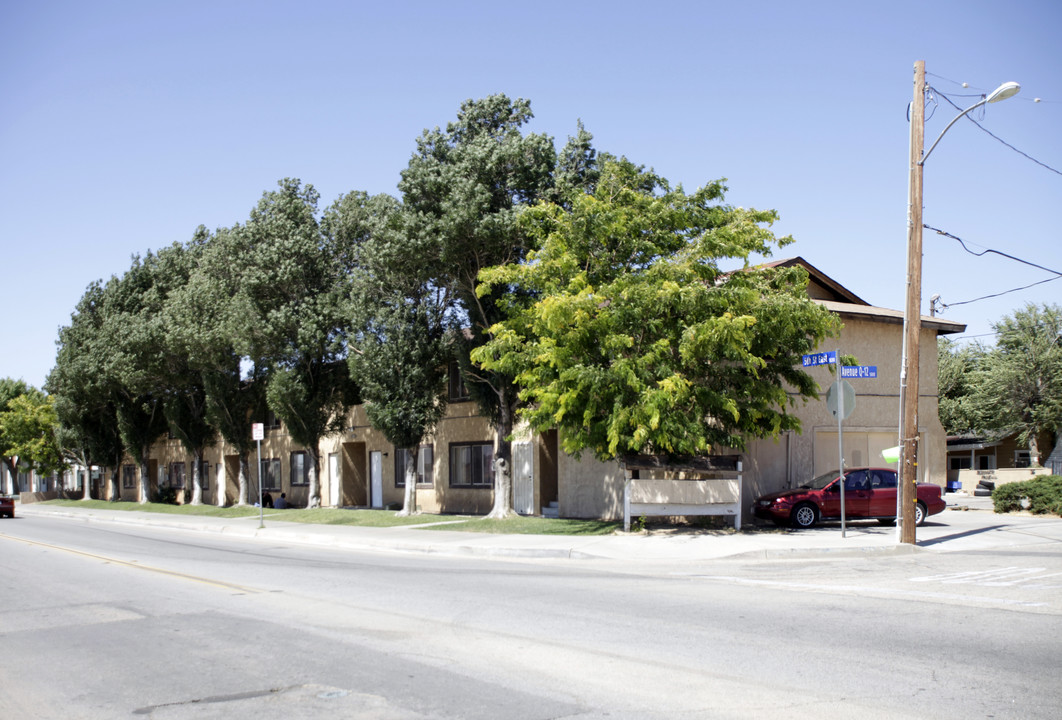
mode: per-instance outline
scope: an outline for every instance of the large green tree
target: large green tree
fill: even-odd
[[[807,296],[807,274],[800,268],[748,268],[723,273],[720,261],[747,263],[752,254],[766,255],[791,239],[774,237],[768,227],[776,218],[775,212],[736,208],[723,203],[725,186],[715,181],[690,194],[626,161],[607,162],[592,194],[576,193],[567,209],[555,203],[542,203],[524,213],[521,226],[538,247],[524,262],[501,265],[481,272],[481,295],[505,288],[530,295],[535,300],[492,328],[493,339],[473,353],[475,363],[518,380],[526,406],[523,414],[535,429],[561,428],[565,451],[576,453],[587,448],[602,460],[629,454],[704,455],[718,448],[743,448],[747,438],[773,436],[800,425],[790,410],[797,400],[817,397],[818,386],[802,368],[801,357],[840,328],[838,319]]]
[[[110,497],[113,502],[120,498],[119,473],[125,450],[118,427],[115,402],[116,386],[106,374],[106,367],[111,354],[110,348],[102,339],[104,304],[103,285],[95,281],[87,289],[78,303],[69,325],[59,329],[56,362],[46,381],[45,388],[54,397],[59,425],[58,438],[63,452],[70,460],[87,468],[96,465],[110,469]],[[85,483],[84,499],[90,499],[90,483]]]
[[[554,186],[553,173],[557,158],[551,137],[540,134],[524,134],[521,128],[533,118],[529,102],[499,94],[462,104],[456,120],[443,129],[424,130],[399,184],[417,236],[435,238],[439,244],[437,267],[440,285],[453,285],[462,318],[471,332],[468,340],[459,351],[468,391],[495,428],[495,501],[491,516],[503,516],[512,512],[511,477],[511,436],[519,399],[513,376],[500,368],[485,370],[466,362],[469,351],[491,339],[493,326],[507,317],[510,289],[498,283],[485,292],[480,290],[479,272],[484,268],[523,261],[529,248],[526,230],[517,220],[521,209],[551,194]],[[572,177],[579,177],[578,153],[572,153]]]
[[[318,192],[310,185],[303,186],[299,180],[284,179],[276,191],[265,193],[245,225],[233,230],[242,248],[238,286],[232,317],[236,324],[240,355],[263,365],[268,405],[283,422],[293,440],[304,448],[308,458],[308,508],[320,507],[319,444],[323,436],[342,430],[347,408],[356,396],[349,377],[346,360],[349,320],[346,316],[351,252],[322,231],[317,214]]]
[[[981,345],[961,345],[950,339],[942,337],[938,339],[938,413],[943,427],[948,434],[955,435],[974,433],[983,429],[974,395],[976,387],[975,375],[982,364],[987,350]]]
[[[242,259],[247,249],[239,229],[222,228],[211,234],[201,226],[195,236],[203,238],[203,251],[186,283],[175,290],[166,308],[167,322],[172,343],[198,373],[204,396],[206,419],[238,455],[237,500],[238,505],[248,505],[249,459],[256,446],[252,438],[252,423],[264,421],[266,412],[264,362],[243,357],[237,347],[245,345],[239,333],[246,332],[239,302],[235,300],[240,286]],[[217,504],[226,503],[225,489],[219,479]]]
[[[331,235],[345,235],[344,245],[356,249],[357,258],[352,285],[352,351],[348,358],[352,377],[356,377],[368,419],[398,449],[407,449],[403,508],[399,515],[416,514],[417,457],[419,444],[435,427],[446,408],[446,373],[452,350],[446,320],[450,300],[447,288],[438,284],[434,272],[436,263],[426,261],[438,250],[434,238],[417,235],[398,201],[386,195],[370,197],[362,193],[352,193],[338,200],[325,218]]]
[[[6,411],[13,400],[30,392],[32,388],[22,379],[4,378],[0,381],[0,412]],[[0,435],[0,457],[3,461],[4,471],[8,475],[11,492],[16,492],[15,487],[18,471],[17,453],[13,453],[9,445]]]
[[[985,429],[1007,434],[1016,433],[1020,442],[1028,443],[1032,460],[1037,463],[1050,449],[1039,447],[1039,437],[1046,434],[1057,435],[1062,428],[1062,305],[1029,304],[992,325],[998,336],[995,347],[986,353],[974,378],[973,400],[982,425]]]
[[[10,457],[17,456],[20,466],[45,476],[63,469],[63,460],[56,437],[57,423],[54,400],[41,391],[31,388],[29,392],[19,395],[11,400],[0,414],[0,440],[3,444],[2,454]]]

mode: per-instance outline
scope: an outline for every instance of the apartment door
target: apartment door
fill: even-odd
[[[370,506],[373,508],[383,508],[382,478],[382,453],[378,451],[371,451],[370,456]]]
[[[339,453],[330,453],[328,456],[329,478],[330,484],[330,503],[332,507],[340,507],[342,503],[342,497],[339,464]]]
[[[532,515],[534,506],[534,469],[533,465],[534,451],[534,444],[530,441],[513,441],[512,446],[513,470],[513,494],[514,510],[521,515]]]

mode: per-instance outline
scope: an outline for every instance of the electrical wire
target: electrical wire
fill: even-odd
[[[1037,164],[1054,173],[1062,176],[1062,171],[1048,165],[1022,151],[994,134],[969,115],[966,115],[966,118],[987,134],[1005,146]],[[956,104],[944,93],[934,88],[929,87],[950,103],[953,107],[961,112],[963,109]],[[983,116],[984,106],[982,106],[981,111]]]
[[[977,252],[967,247],[966,242],[960,238],[943,230],[924,224],[924,228],[935,232],[940,235],[956,240],[968,254],[980,257],[990,253],[996,254],[1026,265],[1054,274],[1055,276],[1020,287],[964,301],[949,303],[940,302],[943,309],[972,303],[987,299],[993,298],[1034,287],[1038,285],[1057,280],[1062,279],[1062,272],[1057,271],[994,249],[987,248],[981,252]]]
[[[1031,266],[1062,277],[1062,272],[1048,268],[1043,266],[994,249],[988,248],[981,252],[976,252],[967,247],[966,242],[960,238],[943,230],[924,224],[924,228],[935,232],[940,235],[953,239],[959,242],[963,249],[970,254],[980,257],[986,254],[991,253],[999,255],[1015,261],[1021,263]]]

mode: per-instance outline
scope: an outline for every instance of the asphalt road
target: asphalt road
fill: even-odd
[[[955,552],[814,559],[644,562],[454,558],[316,548],[145,527],[79,523],[60,518],[29,516],[0,522],[0,602],[6,610],[0,626],[0,718],[310,718],[692,718],[1059,718],[1062,707],[1062,558],[1054,545]]]

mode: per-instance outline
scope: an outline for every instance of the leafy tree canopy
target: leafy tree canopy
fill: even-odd
[[[12,398],[0,414],[0,443],[4,457],[18,457],[20,465],[47,476],[63,467],[62,458],[56,437],[57,420],[53,400],[40,391],[30,387],[27,392]]]
[[[768,228],[776,213],[722,205],[725,186],[717,181],[689,194],[625,160],[606,163],[593,194],[575,194],[569,210],[554,203],[542,203],[524,213],[521,225],[538,246],[523,263],[502,265],[481,272],[482,294],[509,286],[536,298],[526,309],[509,306],[510,317],[494,326],[492,340],[473,353],[473,360],[490,370],[514,375],[528,404],[523,414],[535,429],[561,428],[565,450],[573,454],[588,448],[601,460],[629,453],[706,454],[716,447],[743,448],[747,437],[766,437],[800,426],[788,410],[798,398],[816,397],[818,386],[802,369],[801,357],[841,327],[836,317],[807,297],[807,274],[801,269],[748,268],[731,274],[720,271],[720,259],[746,261],[754,253],[766,255],[792,240],[775,237]]]

